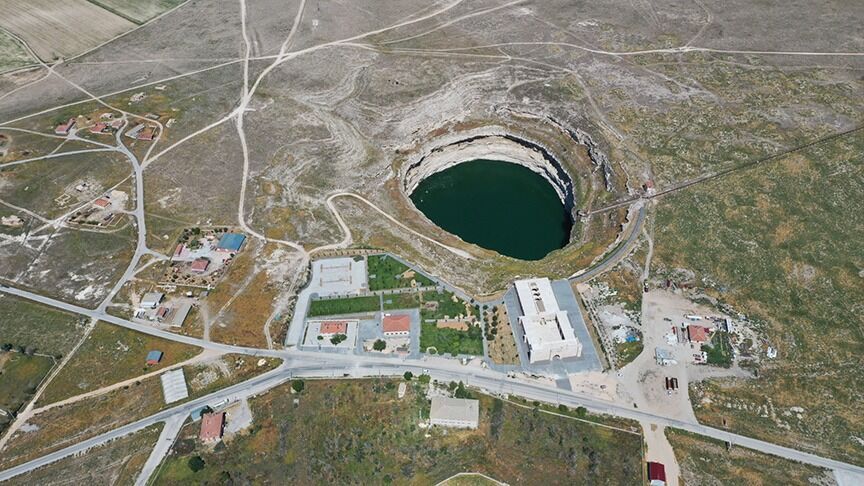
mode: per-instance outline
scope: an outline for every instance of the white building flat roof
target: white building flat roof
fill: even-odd
[[[523,311],[524,315],[528,316],[541,314],[547,312],[558,312],[559,308],[550,283],[548,278],[518,280],[514,282],[521,307]]]
[[[430,419],[431,423],[441,425],[464,426],[477,427],[479,420],[479,401],[474,399],[463,399],[435,396],[431,399]]]
[[[529,357],[531,362],[551,360],[555,357],[561,358],[581,356],[582,344],[576,336],[566,311],[560,310],[548,278],[515,281],[515,285],[523,315],[519,320],[523,328],[525,341],[529,348]]]
[[[163,392],[164,399],[166,404],[172,403],[184,399],[188,397],[188,391],[183,370],[182,368],[164,373],[160,376]]]

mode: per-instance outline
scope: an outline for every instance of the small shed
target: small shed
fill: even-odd
[[[666,482],[665,466],[661,463],[655,462],[647,462],[648,478],[651,486],[664,486]]]
[[[151,350],[147,355],[146,360],[146,364],[149,366],[158,364],[161,360],[163,356],[163,352],[158,350]]]

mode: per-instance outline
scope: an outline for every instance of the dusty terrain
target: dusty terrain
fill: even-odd
[[[629,298],[619,305],[641,308],[645,350],[621,371],[634,404],[691,421],[700,420],[740,431],[862,463],[864,430],[857,407],[864,389],[860,376],[862,295],[861,194],[864,39],[859,33],[864,3],[840,0],[775,5],[737,0],[720,5],[676,2],[464,1],[313,2],[197,0],[78,58],[0,76],[0,133],[10,139],[0,156],[0,212],[10,223],[0,230],[0,279],[5,283],[92,308],[134,302],[125,284],[159,266],[186,227],[236,226],[252,240],[247,259],[201,309],[195,333],[207,338],[270,347],[304,278],[309,258],[346,247],[374,247],[393,252],[475,296],[497,295],[515,276],[567,277],[597,262],[621,241],[623,225],[636,223],[629,203],[654,190],[658,203],[645,205],[655,264],[647,248],[602,278]],[[407,194],[415,176],[449,163],[428,155],[446,147],[471,158],[482,153],[469,138],[505,134],[524,142],[520,157],[542,166],[578,217],[569,245],[536,262],[522,262],[466,243],[436,227],[413,207]],[[690,382],[716,376],[684,366],[660,370],[653,367],[653,348],[661,342],[664,312],[687,313],[688,302],[631,295],[650,272],[654,289],[668,280],[732,305],[759,324],[763,342],[749,343],[762,354],[779,349],[779,357],[762,368],[722,370],[735,378],[701,383],[695,416],[686,391]],[[45,60],[70,56],[134,27],[133,23],[83,0],[63,3],[68,13],[47,9],[29,25],[33,2],[12,2],[0,25],[18,34]],[[74,116],[84,120],[105,110],[159,127],[154,141],[128,140],[97,153],[113,140],[97,135],[57,137],[54,127]],[[68,225],[64,215],[117,185],[131,196],[123,224],[111,231],[86,231]],[[681,392],[671,397],[655,386],[668,370],[683,382]],[[516,158],[514,150],[494,148],[493,153]],[[78,16],[103,21],[95,28]]]

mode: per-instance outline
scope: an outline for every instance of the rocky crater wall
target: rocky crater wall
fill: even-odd
[[[523,139],[509,134],[503,129],[485,127],[486,128],[442,136],[424,146],[409,158],[402,171],[401,178],[405,192],[410,195],[425,178],[459,164],[478,159],[495,160],[518,164],[531,170],[546,179],[555,190],[567,210],[571,212],[575,204],[574,185],[571,177],[549,150],[539,143]]]

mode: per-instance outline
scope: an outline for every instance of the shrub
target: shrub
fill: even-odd
[[[406,381],[411,381],[413,377],[413,373],[409,371],[406,371],[403,376]]]
[[[385,341],[381,339],[377,339],[374,343],[372,348],[376,351],[382,351],[386,349],[386,341]]]
[[[296,392],[299,393],[303,391],[305,387],[305,382],[302,380],[293,380],[291,384],[292,389]]]
[[[188,461],[188,466],[193,472],[197,472],[205,468],[205,461],[199,456],[197,455],[192,457]]]

